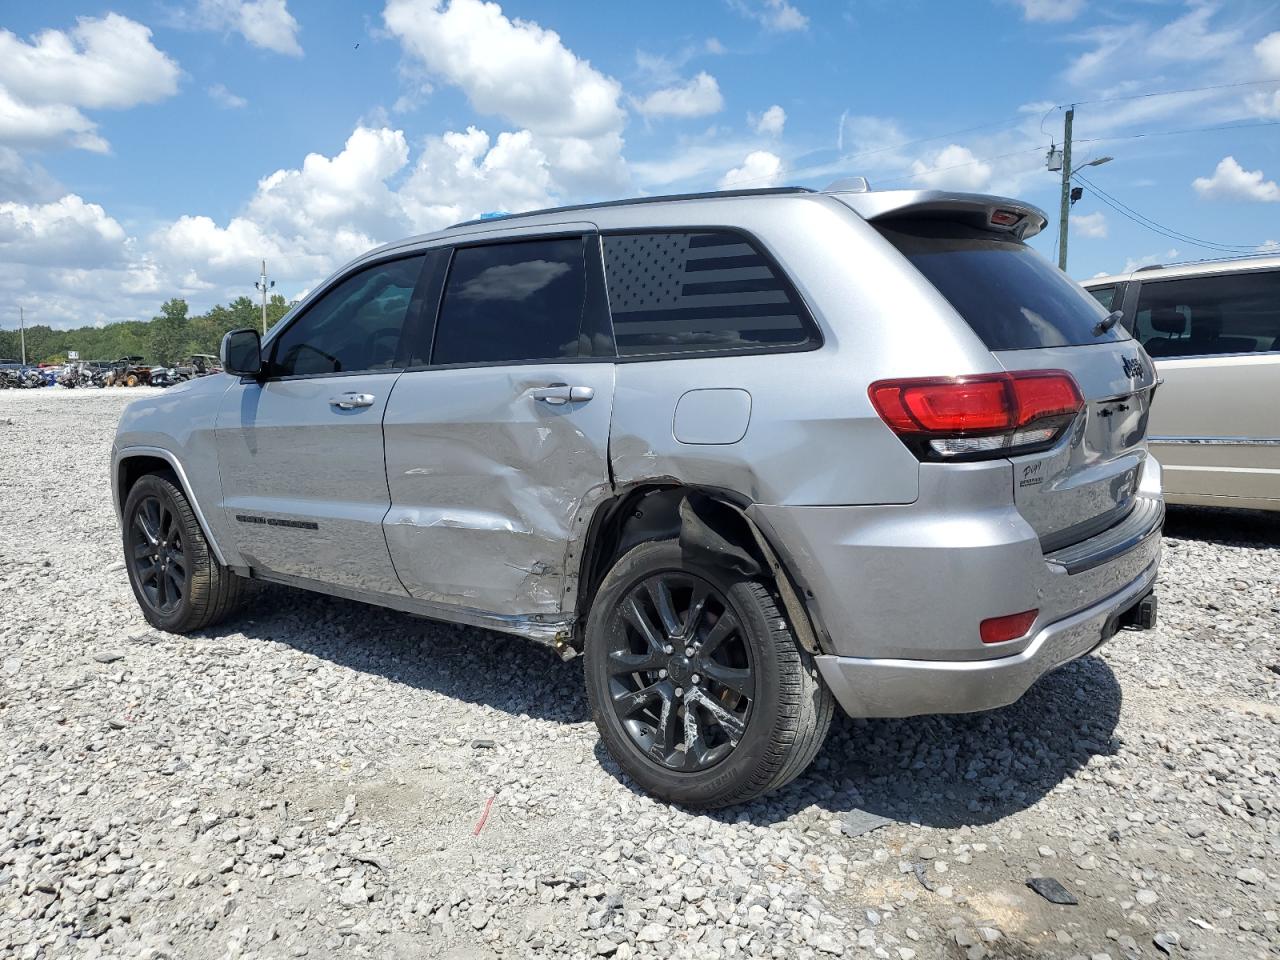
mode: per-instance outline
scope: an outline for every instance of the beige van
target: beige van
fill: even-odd
[[[1122,323],[1147,350],[1162,381],[1152,406],[1149,430],[1150,449],[1164,467],[1165,500],[1174,503],[1280,510],[1280,255],[1164,267],[1145,267],[1131,273],[1090,279],[1083,284],[1106,308],[1122,312]]]

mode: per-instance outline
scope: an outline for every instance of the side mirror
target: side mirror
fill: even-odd
[[[221,342],[220,357],[224,371],[235,376],[248,377],[257,377],[262,373],[261,340],[258,331],[251,328],[232,330],[226,334]]]

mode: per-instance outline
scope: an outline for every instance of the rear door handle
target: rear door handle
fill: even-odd
[[[576,403],[590,401],[594,396],[594,388],[589,386],[571,386],[567,384],[557,383],[541,388],[536,388],[530,391],[530,396],[534,399],[548,404],[557,406],[572,402]]]
[[[365,393],[348,392],[332,397],[329,401],[330,405],[343,410],[347,410],[372,406],[375,401],[374,395]]]

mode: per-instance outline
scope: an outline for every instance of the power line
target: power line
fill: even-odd
[[[1088,186],[1105,204],[1128,219],[1168,239],[1189,244],[1221,253],[1236,254],[1257,252],[1258,244],[1231,244],[1197,238],[1183,233],[1149,218],[1135,210],[1099,188],[1086,178],[1078,173],[1073,178]]]
[[[1147,225],[1165,232],[1172,239],[1226,249],[1236,249],[1248,251],[1256,249],[1257,244],[1234,244],[1216,241],[1208,241],[1186,234],[1152,219],[1129,206],[1095,185],[1081,174],[1077,173],[1074,177],[1087,185],[1098,194]]]
[[[1176,130],[1152,131],[1127,135],[1119,135],[1085,138],[1074,138],[1075,143],[1085,143],[1138,139],[1152,137],[1229,130],[1237,130],[1280,125],[1280,121],[1263,121],[1254,123],[1232,123],[1194,128],[1188,128]]]
[[[1280,77],[1268,78],[1165,91],[1152,92],[1122,96],[1075,101],[1071,104],[1059,104],[1055,106],[1060,109],[1075,105],[1107,103],[1127,101],[1157,97],[1251,86],[1280,83]]]

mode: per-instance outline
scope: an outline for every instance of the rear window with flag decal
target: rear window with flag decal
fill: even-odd
[[[620,356],[755,349],[804,349],[820,345],[818,334],[796,292],[780,269],[743,234],[725,230],[611,234],[603,237],[607,286],[618,352]]]

